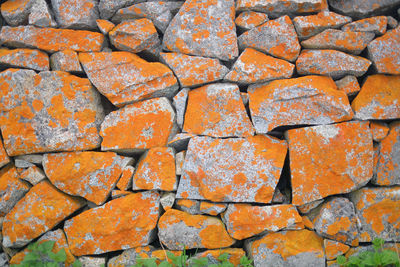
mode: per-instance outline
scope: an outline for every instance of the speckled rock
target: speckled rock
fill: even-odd
[[[329,124],[335,122],[350,120],[353,116],[353,114],[346,95],[344,92],[337,90],[336,85],[330,77],[314,76],[307,76],[298,78],[278,80],[266,84],[250,86],[248,89],[249,95],[249,107],[253,122],[256,129],[257,133],[266,133],[279,126],[310,124]]]
[[[58,26],[56,22],[53,17],[52,13],[46,1],[44,0],[34,0],[30,12],[28,19],[29,24],[32,25],[39,27],[56,27]]]
[[[116,185],[119,189],[124,191],[132,188],[132,179],[135,172],[135,168],[132,166],[125,166],[127,167],[123,168],[121,175]]]
[[[177,199],[175,203],[176,208],[179,210],[183,211],[192,215],[196,215],[201,214],[200,209],[200,204],[201,202],[197,200],[185,199]]]
[[[399,22],[393,17],[391,16],[387,16],[387,28],[389,29],[393,29],[398,27],[399,26]]]
[[[120,9],[134,4],[138,2],[142,2],[142,0],[100,0],[98,6],[101,18],[104,19],[109,19]]]
[[[158,62],[148,62],[133,53],[125,52],[101,52],[97,53],[79,53],[79,59],[88,77],[95,87],[115,105],[119,107],[140,100],[149,98],[165,96],[172,97],[176,92],[178,88],[177,80],[170,69],[164,65]]]
[[[7,154],[4,148],[3,142],[1,138],[0,139],[0,168],[1,168],[10,162],[10,159]]]
[[[4,19],[7,23],[8,24],[12,26],[16,26],[21,24],[27,21],[32,7],[35,1],[33,0],[8,0],[3,2],[1,5],[1,14]]]
[[[330,7],[340,13],[356,18],[368,17],[372,15],[376,15],[391,9],[400,3],[400,0],[329,0]]]
[[[215,216],[225,211],[227,207],[227,204],[225,203],[217,203],[205,201],[201,201],[199,209],[201,213],[210,215]]]
[[[7,67],[16,67],[27,68],[32,69],[38,71],[42,71],[49,70],[49,58],[47,54],[39,50],[29,49],[12,49],[0,48],[0,65]]]
[[[381,142],[388,134],[390,129],[387,123],[378,121],[371,121],[370,124],[371,132],[372,130],[373,140],[376,142]]]
[[[115,24],[107,20],[99,19],[97,19],[96,22],[97,26],[101,32],[105,35],[107,35],[115,26]]]
[[[18,159],[22,160],[27,161],[33,164],[37,164],[42,165],[43,154],[30,154],[26,155],[22,155],[18,156],[15,157],[16,161]]]
[[[71,75],[65,72],[41,72],[37,74],[31,70],[9,69],[1,73],[0,94],[1,100],[0,109],[3,113],[0,122],[1,131],[4,139],[4,146],[9,156],[13,156],[41,152],[81,150],[99,148],[101,140],[97,131],[104,116],[103,108],[100,104],[100,96],[87,79]],[[76,98],[81,99],[77,103]]]
[[[197,135],[195,135],[186,133],[176,133],[178,134],[174,135],[172,139],[168,142],[168,146],[171,147],[172,147],[178,152],[182,151],[187,149],[188,144],[191,139],[192,138]]]
[[[155,249],[151,246],[143,246],[145,247],[140,247],[128,249],[124,250],[120,255],[112,257],[108,261],[107,267],[121,267],[130,266],[136,264],[136,260],[138,257],[143,258],[150,258],[152,253]]]
[[[82,267],[87,267],[102,266],[106,266],[106,257],[94,257],[86,256],[83,256],[79,257],[79,259],[80,263],[81,261]]]
[[[69,72],[73,72],[82,73],[83,71],[81,66],[79,60],[77,52],[76,52],[72,50],[64,50],[55,53],[51,55],[50,60],[50,62],[52,70],[57,70]]]
[[[350,246],[344,244],[339,242],[327,239],[324,239],[324,246],[326,258],[329,262],[329,260],[334,260],[340,255],[342,255],[346,253],[350,248]]]
[[[96,21],[99,17],[98,5],[98,1],[94,0],[51,0],[52,8],[53,8],[55,17],[60,27],[65,28],[88,29],[96,29],[97,27]]]
[[[193,254],[193,258],[207,258],[210,265],[213,264],[221,264],[219,258],[222,254],[227,254],[227,261],[231,263],[235,266],[240,266],[240,259],[247,254],[245,252],[243,249],[239,248],[226,248],[224,249],[206,250],[206,251],[198,253],[194,255]]]
[[[348,75],[339,80],[336,80],[335,82],[338,89],[339,90],[344,91],[348,96],[352,96],[356,94],[361,90],[360,86],[356,77],[351,75]]]
[[[267,203],[271,202],[274,191],[280,176],[286,154],[286,142],[267,136],[258,135],[253,137],[245,138],[215,139],[208,137],[194,137],[190,141],[184,164],[183,171],[177,193],[177,198],[202,199],[206,199],[215,202],[256,202]]]
[[[188,94],[190,90],[189,88],[184,88],[178,92],[174,97],[173,100],[173,104],[176,111],[176,116],[177,124],[181,130],[183,128],[185,112],[186,112],[186,108],[187,104]]]
[[[387,28],[387,17],[385,16],[376,16],[378,17],[373,17],[360,20],[344,25],[342,28],[343,31],[364,32],[371,32],[376,34],[377,35],[381,35],[385,33]]]
[[[166,210],[171,209],[174,204],[175,200],[175,198],[176,194],[173,192],[165,192],[161,195],[160,202],[164,210]]]
[[[42,169],[36,166],[32,166],[24,170],[20,173],[20,179],[24,180],[28,182],[33,185],[35,185],[45,179],[46,179],[46,176]]]
[[[351,192],[365,185],[372,178],[373,160],[373,146],[372,135],[367,122],[345,122],[337,124],[316,126],[289,130],[285,133],[289,145],[290,155],[290,160],[291,180],[293,191],[292,204],[297,205],[302,205],[325,197],[331,195]],[[315,177],[311,181],[309,177]]]
[[[235,22],[236,26],[240,29],[245,30],[243,31],[249,30],[262,24],[268,21],[269,19],[267,14],[259,12],[250,11],[246,11],[241,13],[236,17]]]

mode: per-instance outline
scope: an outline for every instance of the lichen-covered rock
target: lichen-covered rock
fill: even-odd
[[[164,210],[166,210],[171,209],[175,202],[175,196],[177,195],[173,192],[165,192],[161,195],[160,202]]]
[[[100,134],[103,139],[102,146],[102,150],[125,151],[136,152],[155,147],[162,146],[166,146],[168,142],[175,134],[177,130],[175,113],[168,99],[164,98],[155,98],[128,105],[119,110],[112,112],[106,116],[101,126]]]
[[[34,4],[35,0],[8,0],[3,2],[1,5],[1,14],[4,19],[7,23],[8,24],[12,26],[16,26],[27,22],[33,3]]]
[[[360,91],[360,86],[356,77],[351,75],[348,75],[339,80],[336,80],[335,82],[338,89],[339,90],[344,91],[348,96],[352,96],[356,94]]]
[[[381,35],[385,33],[387,28],[387,17],[385,16],[376,16],[378,17],[373,17],[360,20],[349,23],[343,26],[342,29],[343,31],[360,32],[371,32],[377,35]]]
[[[291,180],[293,191],[292,203],[295,205],[300,205],[332,195],[336,194],[347,193],[357,189],[366,184],[372,178],[373,162],[373,144],[371,132],[367,122],[346,122],[337,124],[316,126],[289,130],[285,133],[289,145],[290,155],[290,160]]]
[[[253,83],[257,83],[264,82],[277,79],[288,78],[292,76],[295,66],[287,61],[275,58],[264,54],[254,49],[250,48],[246,48],[239,57],[236,61],[231,70],[225,77],[224,79],[232,82],[236,82],[243,85],[247,85]]]
[[[82,256],[78,258],[79,261],[82,265],[82,267],[86,267],[101,266],[106,266],[106,257],[96,257],[86,256]]]
[[[101,32],[105,35],[109,33],[115,26],[115,24],[107,20],[99,19],[97,19],[96,22],[97,26]]]
[[[251,202],[270,203],[276,186],[280,176],[287,150],[285,142],[268,136],[257,135],[253,137],[243,138],[215,139],[208,137],[195,137],[191,139],[186,156],[183,168],[183,173],[178,187],[177,198],[202,199],[206,199],[215,202]]]
[[[263,24],[248,31],[239,36],[238,41],[240,49],[244,49],[248,47],[256,49],[275,57],[287,60],[292,62],[295,61],[299,54],[301,49],[295,28],[291,20],[288,16],[284,16],[277,19],[268,21]]]
[[[254,128],[247,114],[243,103],[240,96],[239,88],[237,85],[222,83],[216,83],[191,90],[188,94],[188,99],[183,128],[184,131],[192,134],[213,136],[214,137],[231,137],[235,136],[242,137],[250,136],[254,134]]]
[[[368,17],[372,15],[376,15],[389,10],[397,6],[400,2],[399,0],[329,0],[329,4],[332,9],[336,10],[340,13],[357,18]]]
[[[386,123],[377,121],[371,121],[370,124],[370,126],[372,133],[374,141],[379,142],[383,140],[388,134],[390,129]]]
[[[117,11],[122,8],[132,5],[137,2],[139,2],[136,0],[100,0],[98,8],[99,8],[100,15],[102,19],[110,19],[115,13]]]
[[[26,155],[23,155],[17,156],[16,155],[15,160],[23,160],[29,162],[33,164],[40,165],[42,165],[43,155],[44,154],[30,154]]]
[[[147,191],[128,195],[124,197],[112,200],[101,206],[86,211],[65,222],[64,229],[66,233],[71,252],[76,256],[95,254],[101,254],[107,252],[147,245],[153,241],[154,237],[154,230],[156,226],[159,215],[159,194],[154,192]]]
[[[0,74],[0,96],[2,100],[0,104],[0,109],[2,113],[0,120],[1,131],[4,139],[4,146],[9,156],[43,152],[81,150],[94,149],[100,146],[101,139],[98,133],[98,129],[104,117],[104,112],[100,102],[100,96],[87,79],[71,75],[65,72],[56,72],[45,71],[37,74],[31,70],[8,69]]]
[[[54,11],[55,17],[60,27],[65,28],[88,29],[96,29],[97,27],[96,21],[99,17],[98,5],[98,1],[94,0],[51,0],[52,7]]]
[[[4,148],[3,142],[1,138],[0,139],[0,168],[1,168],[10,162],[10,159],[7,154]]]
[[[248,89],[249,95],[249,106],[252,119],[257,133],[266,133],[279,126],[310,124],[327,124],[349,120],[353,117],[353,113],[349,104],[348,99],[345,93],[338,90],[334,82],[330,77],[316,76],[307,76],[298,78],[278,80],[266,84],[250,86]]]
[[[170,69],[164,65],[158,62],[148,62],[133,53],[125,52],[101,52],[97,53],[79,53],[79,59],[88,77],[95,87],[115,105],[120,107],[130,103],[144,99],[164,96],[171,97],[175,94],[178,88],[177,80]]]
[[[35,185],[45,179],[46,179],[46,176],[44,172],[38,167],[34,165],[24,170],[20,173],[20,179],[24,180],[28,182],[33,185]]]
[[[201,258],[207,258],[210,265],[213,264],[221,264],[221,262],[218,258],[223,254],[227,254],[227,261],[231,263],[235,266],[240,266],[240,260],[243,256],[247,256],[244,250],[240,248],[226,248],[224,249],[206,250],[206,251],[198,253],[192,256],[192,259]]]
[[[269,19],[267,14],[259,12],[250,11],[246,11],[241,13],[236,17],[235,22],[236,26],[240,29],[245,30],[249,30],[262,24],[268,21]]]
[[[30,13],[28,19],[29,24],[32,25],[39,27],[57,27],[57,24],[53,17],[52,13],[46,1],[47,0],[35,0],[31,8]]]
[[[79,60],[77,52],[76,52],[72,50],[64,50],[55,53],[51,55],[50,60],[50,62],[52,70],[57,70],[69,72],[73,72],[82,73],[83,71],[81,66]]]
[[[187,104],[188,94],[190,90],[189,88],[184,88],[178,92],[174,97],[173,100],[173,104],[176,111],[176,116],[177,124],[181,130],[183,128],[185,112],[186,112],[186,108]]]
[[[47,54],[39,50],[29,49],[12,49],[0,48],[0,65],[8,67],[16,67],[27,68],[32,69],[38,71],[44,71],[49,70],[49,58]]]
[[[389,29],[393,29],[398,27],[399,23],[395,18],[391,16],[387,16],[387,28]]]
[[[135,172],[135,168],[132,166],[126,166],[122,171],[120,178],[117,183],[116,186],[121,190],[128,190],[132,188],[132,179]]]
[[[227,207],[227,204],[225,203],[217,203],[205,201],[201,201],[199,209],[201,213],[206,214],[213,215],[211,216],[216,216],[221,213],[225,211]]]
[[[58,190],[46,180],[32,187],[29,191],[14,207],[4,218],[2,233],[3,235],[3,246],[8,247],[22,247],[29,243],[30,241],[51,229],[61,222],[67,217],[84,205],[84,202],[80,199],[68,195]]]
[[[343,243],[327,239],[324,239],[324,246],[326,258],[329,262],[329,260],[334,260],[340,255],[342,255],[346,253],[350,248],[350,246],[343,244]]]
[[[217,58],[223,60],[231,60],[238,56],[237,40],[234,21],[235,13],[234,0],[219,1],[195,0],[187,0],[180,9],[177,15],[173,18],[165,32],[163,42],[163,46],[168,50],[181,53],[200,56]]]
[[[200,201],[196,200],[186,199],[177,199],[175,203],[177,209],[188,213],[193,215],[197,215],[201,213],[200,210]]]
[[[171,147],[173,147],[177,152],[188,149],[187,148],[188,144],[192,137],[196,136],[196,135],[185,133],[178,133],[168,142],[168,146]]]
[[[221,220],[215,217],[200,215],[191,215],[185,212],[173,209],[168,209],[160,218],[158,224],[158,235],[161,242],[171,250],[181,250],[184,248],[188,249],[197,248],[203,248],[212,249],[228,247],[232,245],[235,241],[228,234]]]
[[[400,238],[400,225],[397,223],[400,219],[400,187],[378,187],[374,188],[366,187],[354,192],[349,196],[354,205],[361,224],[360,233],[360,242],[370,242],[376,238],[381,238],[387,241],[392,241],[399,242]]]
[[[144,247],[139,247],[127,249],[123,251],[120,255],[113,257],[108,260],[107,267],[120,267],[131,266],[135,264],[136,264],[136,259],[139,258],[151,258],[152,254],[152,253],[155,249],[151,246],[142,246]]]

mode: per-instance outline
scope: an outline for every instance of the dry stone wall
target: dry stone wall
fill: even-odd
[[[278,266],[337,266],[335,259],[340,255],[353,255],[369,249],[374,238],[384,238],[387,248],[395,250],[400,238],[400,51],[400,0],[188,0],[184,1],[104,0],[6,0],[1,3],[0,62],[0,170],[1,266],[19,263],[27,252],[26,246],[34,241],[56,240],[55,250],[67,249],[67,267],[77,258],[87,266],[130,266],[140,257],[166,258],[163,249],[176,253],[185,248],[196,257],[207,257],[213,262],[224,252],[235,265],[244,254],[253,259],[255,267]]]

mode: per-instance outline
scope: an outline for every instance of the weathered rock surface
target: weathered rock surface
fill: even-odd
[[[227,254],[227,261],[231,263],[235,266],[240,266],[240,259],[247,254],[245,252],[243,249],[239,248],[226,248],[224,249],[206,250],[206,251],[199,253],[195,254],[192,258],[207,258],[209,262],[209,264],[220,264],[219,257],[223,254]]]
[[[143,258],[150,258],[155,249],[151,246],[144,246],[142,247],[138,247],[124,250],[120,255],[110,258],[107,265],[109,267],[115,267],[130,266],[136,264],[136,260],[138,257]]]
[[[69,72],[73,72],[82,73],[83,71],[81,66],[79,60],[77,52],[76,52],[72,50],[64,50],[55,53],[51,55],[50,60],[50,62],[52,70],[57,70]]]
[[[12,49],[0,48],[0,64],[7,67],[27,68],[32,69],[38,71],[44,71],[49,70],[49,58],[47,54],[39,50],[29,49]]]
[[[197,215],[201,213],[200,210],[200,202],[199,200],[183,199],[177,199],[175,203],[175,205],[177,209],[193,215]]]
[[[371,121],[370,124],[370,126],[372,133],[374,141],[379,142],[381,142],[388,134],[390,129],[387,123],[376,121]]]
[[[354,76],[348,75],[341,79],[335,81],[338,90],[344,91],[348,96],[352,96],[356,94],[360,91],[360,86],[356,77]]]
[[[33,0],[7,0],[9,1],[4,1],[1,5],[1,14],[4,19],[7,23],[8,24],[12,26],[16,26],[27,22],[32,6],[33,5],[35,1]]]
[[[4,148],[3,142],[1,138],[0,139],[0,168],[1,168],[10,162],[10,159],[7,154]]]
[[[327,239],[324,239],[324,247],[326,259],[329,261],[330,260],[334,260],[338,257],[337,256],[345,254],[350,248],[350,246],[343,244],[343,243]]]
[[[381,35],[385,33],[387,28],[387,22],[388,20],[386,16],[376,16],[378,17],[373,17],[360,20],[349,23],[343,26],[342,29],[343,31],[364,32],[371,32],[377,35]]]
[[[329,0],[329,4],[331,8],[343,14],[357,18],[366,17],[378,14],[385,11],[389,10],[399,4],[400,2],[399,0]]]
[[[132,188],[132,179],[135,172],[135,168],[132,166],[126,166],[122,171],[120,178],[118,181],[116,185],[119,189],[124,191]]]
[[[54,11],[55,17],[60,27],[65,28],[91,29],[97,29],[96,21],[99,17],[98,5],[98,1],[94,0],[50,0]]]
[[[236,26],[243,30],[249,30],[262,24],[269,20],[268,15],[264,13],[251,11],[246,11],[241,13],[236,17],[235,22]]]
[[[173,105],[176,111],[176,116],[177,124],[181,130],[183,128],[185,112],[186,112],[186,108],[187,104],[188,94],[190,90],[189,88],[184,88],[181,90],[174,96],[173,101]]]
[[[105,35],[107,35],[115,26],[115,24],[107,20],[99,19],[97,19],[96,22],[97,26],[101,32]]]
[[[28,182],[33,185],[35,185],[45,179],[46,179],[46,175],[45,174],[39,167],[35,166],[31,166],[20,173],[20,179],[24,180]]]
[[[56,27],[58,26],[56,22],[53,17],[52,12],[49,7],[46,1],[44,0],[34,0],[32,5],[28,19],[29,24],[32,25],[39,27]]]
[[[201,201],[199,209],[201,213],[206,214],[213,215],[211,216],[216,216],[221,213],[225,211],[227,208],[227,204],[223,203],[218,203],[203,201]]]

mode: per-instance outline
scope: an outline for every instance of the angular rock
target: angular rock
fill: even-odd
[[[201,213],[200,210],[200,201],[196,200],[186,199],[177,199],[175,203],[177,209],[183,211],[192,215],[197,215]]]
[[[173,99],[173,104],[176,111],[176,116],[177,124],[181,130],[183,128],[185,112],[186,112],[186,108],[187,104],[188,94],[190,90],[189,88],[184,88],[176,94]]]
[[[258,206],[253,206],[249,204],[229,204],[227,210],[222,214],[222,219],[230,236],[238,240],[245,239],[257,235],[266,231],[271,232],[276,232],[282,229],[289,229],[295,226],[302,223],[302,219],[298,213],[295,206],[289,205]]]
[[[233,266],[240,266],[240,259],[247,254],[245,252],[242,248],[226,248],[224,249],[206,250],[206,251],[198,253],[194,255],[193,254],[193,258],[207,258],[210,265],[213,264],[221,264],[221,262],[218,258],[223,254],[227,254],[227,261],[233,264]]]
[[[254,266],[272,267],[298,267],[321,266],[325,266],[325,259],[322,238],[318,236],[315,232],[307,230],[302,230],[298,231],[283,231],[276,233],[271,233],[266,235],[260,239],[248,241],[245,246],[248,253],[254,261]]]
[[[33,5],[35,1],[33,0],[6,0],[8,1],[4,1],[1,5],[1,14],[4,19],[7,23],[8,24],[12,26],[16,26],[27,22],[32,6]]]
[[[32,69],[38,71],[42,71],[49,70],[49,58],[47,54],[39,50],[29,49],[12,49],[0,48],[0,65],[7,67],[14,67],[27,68]]]
[[[29,24],[32,25],[39,27],[56,27],[58,26],[56,22],[53,17],[52,13],[46,1],[44,0],[35,0],[32,6],[28,19]]]
[[[382,122],[375,121],[371,121],[370,124],[371,132],[372,130],[373,140],[376,142],[381,142],[388,134],[390,129],[388,125],[386,123]]]
[[[124,197],[112,200],[101,206],[86,211],[65,222],[64,228],[70,247],[71,252],[76,256],[95,254],[101,254],[107,252],[147,245],[153,241],[154,237],[154,230],[156,226],[159,215],[159,194],[154,192],[147,191],[128,195]]]
[[[221,83],[203,86],[189,91],[188,100],[183,128],[183,131],[193,134],[202,135],[206,135],[216,137],[230,137],[234,136],[243,137],[254,135],[254,128],[247,114],[243,103],[241,99],[239,89],[237,85]]]
[[[356,77],[354,76],[348,75],[341,79],[335,81],[338,90],[344,91],[348,96],[352,96],[356,94],[360,91],[360,86]]]
[[[163,61],[167,65],[172,69],[174,73],[177,77],[182,87],[193,87],[217,81],[223,79],[225,75],[229,72],[229,69],[223,65],[221,63],[218,59],[215,59],[197,56],[192,56],[176,53],[160,53],[161,57]]]
[[[365,74],[371,64],[370,60],[357,56],[353,56],[339,51],[333,50],[303,50],[298,58],[296,62],[296,67],[298,74],[303,75],[310,75],[314,74],[321,75],[326,75],[330,76],[334,79],[338,79],[342,78],[347,75],[353,75],[357,77],[361,76]]]
[[[105,35],[109,33],[115,26],[115,24],[107,20],[99,19],[96,21],[97,26],[101,32]]]
[[[80,263],[81,261],[82,267],[102,266],[106,266],[106,257],[96,257],[83,256],[79,257],[79,259]]]
[[[186,153],[186,151],[182,151],[177,153],[176,153],[175,157],[176,161],[176,175],[181,175],[182,173],[183,164],[185,159]]]
[[[356,18],[363,18],[368,17],[372,15],[376,15],[392,9],[394,7],[400,3],[400,0],[329,0],[329,4],[332,9],[340,13]]]
[[[343,31],[332,29],[326,29],[326,30],[302,42],[301,43],[302,47],[310,49],[328,49],[337,50],[357,55],[361,53],[374,38],[374,33],[368,32],[361,32]]]
[[[191,215],[185,212],[173,209],[168,209],[160,218],[158,224],[158,235],[161,242],[171,250],[181,250],[184,248],[188,249],[197,248],[203,248],[212,249],[228,247],[232,245],[235,241],[227,233],[221,220],[217,218],[203,215]]]
[[[218,203],[203,201],[201,201],[200,206],[199,208],[201,213],[206,214],[213,215],[211,216],[216,216],[221,213],[225,211],[227,207],[227,204],[223,203]]]
[[[38,167],[36,166],[32,166],[28,168],[20,173],[20,179],[24,180],[28,182],[33,185],[35,185],[37,184],[46,178],[46,177],[45,173]]]
[[[130,266],[136,264],[136,260],[138,257],[143,258],[150,258],[152,254],[152,253],[155,249],[151,246],[143,246],[145,247],[140,247],[128,249],[124,250],[120,255],[110,258],[108,261],[107,267],[115,267]]]
[[[344,244],[339,242],[327,239],[324,239],[324,246],[326,258],[328,260],[333,260],[337,258],[337,256],[345,254],[350,248],[350,246]]]
[[[241,13],[236,17],[235,22],[235,23],[238,28],[246,31],[256,27],[268,21],[269,19],[267,14],[259,12],[250,11],[246,11]]]
[[[201,199],[206,199],[215,202],[251,202],[270,203],[276,186],[280,176],[287,150],[285,142],[268,136],[259,135],[254,137],[242,138],[216,139],[208,137],[195,137],[191,139],[186,156],[182,174],[177,193],[177,198]]]
[[[307,76],[298,78],[288,79],[273,81],[267,84],[250,86],[248,89],[249,95],[249,107],[253,122],[257,133],[266,133],[279,126],[299,125],[308,124],[327,124],[349,120],[353,117],[353,113],[349,104],[347,96],[344,92],[337,90],[336,85],[330,77],[316,76]]]
[[[27,161],[33,164],[42,165],[43,155],[44,154],[31,154],[27,155],[21,155],[14,158],[22,160]]]
[[[361,224],[360,231],[360,242],[370,242],[376,238],[381,238],[387,241],[392,241],[399,242],[400,238],[400,225],[397,223],[400,219],[400,187],[378,187],[374,188],[366,187],[354,192],[349,196],[354,205]]]
[[[301,49],[295,28],[291,20],[288,16],[283,16],[278,19],[269,21],[242,34],[238,39],[239,46],[241,50],[250,47],[278,58],[287,60],[291,62],[295,61],[299,54]]]
[[[135,172],[135,168],[132,166],[126,166],[122,171],[122,173],[116,185],[119,189],[124,190],[128,190],[132,188],[132,179]]]
[[[390,30],[382,36],[377,38],[371,42],[367,46],[369,58],[372,62],[374,66],[378,73],[383,73],[396,75],[400,74],[400,27],[395,28],[397,29]]]
[[[292,204],[296,205],[302,205],[325,197],[330,195],[346,193],[353,191],[368,183],[372,177],[373,161],[373,146],[372,135],[367,122],[346,122],[337,124],[317,126],[288,130],[285,135],[289,145],[290,157],[290,163],[292,190],[293,191]]]
[[[354,111],[356,119],[365,120],[373,119],[376,120],[400,118],[400,109],[399,105],[400,99],[400,90],[398,90],[400,83],[400,76],[379,75],[372,75],[367,77],[362,87],[360,92],[350,105]]]
[[[185,133],[178,133],[168,142],[168,146],[171,147],[173,147],[177,152],[180,151],[187,150],[187,147],[190,140],[196,135]]]
[[[1,138],[0,139],[0,168],[1,168],[10,162],[10,159],[7,154],[4,148],[3,142]]]
[[[82,73],[83,71],[79,61],[78,55],[75,51],[71,50],[64,50],[55,53],[51,55],[50,60],[50,62],[52,70],[57,70],[69,72],[73,72]]]
[[[119,107],[137,101],[144,99],[163,96],[172,97],[178,89],[177,81],[171,70],[164,65],[158,62],[148,62],[142,59],[138,56],[132,53],[126,52],[101,52],[99,53],[79,53],[79,59],[88,77],[95,87],[115,105]]]
[[[142,2],[142,0],[100,0],[98,8],[99,8],[100,15],[102,19],[109,19],[114,15],[116,11],[120,9],[135,4],[133,3]]]
[[[35,165],[27,161],[19,159],[15,159],[14,163],[15,165],[15,167],[20,168],[28,168],[34,166],[35,166]]]
[[[173,192],[164,192],[161,197],[160,200],[160,202],[164,210],[166,210],[171,209],[174,204],[175,200],[175,198],[176,194]]]
[[[84,202],[80,199],[68,195],[56,189],[55,187],[45,180],[32,187],[29,191],[14,207],[4,218],[3,227],[3,246],[8,247],[23,247],[32,240],[51,229],[57,225],[74,212],[83,206]]]
[[[55,17],[60,27],[64,28],[87,29],[96,29],[97,27],[96,21],[99,17],[98,5],[98,1],[94,0],[51,0],[52,7],[54,11]]]
[[[334,12],[325,11],[319,13],[315,15],[303,16],[298,16],[293,19],[293,23],[295,27],[300,39],[306,39],[319,33],[329,28],[339,28],[345,24],[350,22],[353,20],[349,17],[334,13]]]
[[[385,33],[387,28],[387,22],[388,20],[386,16],[376,16],[378,17],[373,17],[360,20],[349,23],[343,26],[342,29],[343,31],[362,32],[371,32],[377,35],[381,35]]]
[[[227,61],[233,59],[238,56],[237,40],[234,19],[235,15],[234,4],[234,0],[228,0],[216,3],[205,0],[187,0],[180,9],[177,15],[173,18],[165,32],[163,40],[163,45],[166,50],[192,55],[216,58]]]
[[[395,18],[391,16],[387,16],[387,26],[389,29],[393,29],[398,27],[399,23]]]
[[[101,139],[98,133],[98,129],[104,117],[104,112],[100,102],[100,96],[87,79],[71,75],[65,72],[41,72],[37,74],[31,70],[9,69],[1,73],[0,94],[1,99],[0,108],[2,115],[0,119],[1,130],[4,140],[4,146],[9,156],[13,156],[34,153],[57,151],[62,150],[66,151],[94,149],[100,146]]]
[[[236,61],[231,70],[225,77],[224,79],[228,81],[235,82],[244,85],[255,83],[259,83],[277,79],[288,78],[292,76],[295,66],[287,61],[275,58],[264,54],[254,49],[250,48],[246,48],[239,57]]]
[[[116,190],[116,189],[111,191],[111,198],[114,199],[126,196],[132,194],[132,192],[131,191],[121,190]]]
[[[156,98],[147,100],[128,105],[121,109],[110,113],[105,118],[101,126],[100,134],[103,139],[102,146],[102,150],[110,150],[124,152],[137,152],[154,147],[166,146],[168,142],[175,134],[177,130],[175,113],[168,99],[164,98]]]

